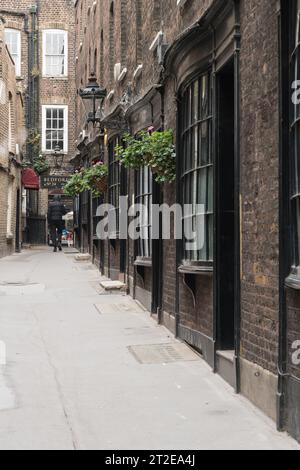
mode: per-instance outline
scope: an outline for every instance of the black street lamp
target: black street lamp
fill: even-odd
[[[62,152],[61,148],[59,144],[57,144],[54,149],[54,153],[53,156],[55,168],[61,168],[63,164],[64,156],[64,155]]]
[[[101,115],[99,115],[98,110],[102,105],[103,101],[107,95],[107,91],[98,84],[96,77],[94,72],[92,72],[90,77],[89,82],[86,87],[79,90],[79,96],[83,99],[84,103],[87,113],[87,123],[91,122],[94,124],[101,121]],[[98,100],[100,102],[98,107],[97,104]]]

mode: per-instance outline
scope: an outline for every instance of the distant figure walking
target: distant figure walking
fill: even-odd
[[[57,252],[57,248],[62,252],[62,232],[64,228],[64,224],[63,217],[67,214],[67,210],[62,201],[61,200],[61,196],[55,195],[53,202],[49,203],[48,216],[48,222],[50,229],[50,234],[51,238],[54,248],[54,252]]]

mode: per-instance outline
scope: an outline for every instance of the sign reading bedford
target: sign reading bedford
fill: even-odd
[[[68,181],[69,180],[69,176],[59,176],[52,175],[48,176],[41,176],[41,185],[42,189],[57,190],[62,190]]]

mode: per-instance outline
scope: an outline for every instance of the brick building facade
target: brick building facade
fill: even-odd
[[[179,337],[199,350],[215,372],[220,373],[237,391],[242,393],[276,421],[280,429],[287,429],[299,439],[300,406],[299,389],[300,372],[295,350],[300,338],[299,304],[299,207],[298,168],[299,106],[291,104],[291,83],[298,78],[299,46],[299,4],[296,0],[280,1],[164,0],[122,1],[100,0],[76,0],[76,77],[78,90],[84,86],[93,70],[108,95],[104,102],[101,126],[87,125],[81,99],[77,99],[78,166],[102,158],[114,169],[114,147],[126,129],[134,136],[141,130],[173,129],[177,150],[177,183],[160,185],[151,182],[152,201],[171,205],[195,194],[206,199],[206,250],[192,259],[182,249],[182,243],[171,240],[152,241],[150,251],[142,253],[134,242],[117,240],[99,241],[95,235],[95,209],[99,201],[92,201],[87,194],[76,203],[84,223],[78,218],[79,244],[84,251],[89,250],[103,273],[114,279],[124,279],[131,294],[142,303]],[[137,174],[118,168],[119,192],[134,201],[138,195]],[[109,203],[113,190],[110,175],[107,199]],[[197,163],[189,161],[192,155],[197,157]]]
[[[16,83],[14,62],[6,46],[4,35],[5,19],[0,16],[0,189],[0,257],[9,255],[20,249],[21,231],[21,160],[22,156],[21,152],[25,139],[24,107],[22,97]]]
[[[27,139],[24,154],[24,160],[32,161],[39,155],[45,156],[51,168],[49,174],[59,174],[64,175],[70,171],[70,161],[76,152],[75,139],[75,98],[76,94],[75,81],[75,59],[74,2],[70,0],[54,0],[50,2],[25,0],[8,1],[2,0],[0,4],[1,15],[5,18],[5,33],[6,41],[16,64],[16,73],[18,86],[23,95],[26,113]],[[23,240],[31,243],[44,243],[46,239],[46,217],[48,205],[49,190],[42,189],[38,191],[27,191],[27,225]],[[64,162],[61,168],[56,168],[53,157],[57,144],[64,157]]]

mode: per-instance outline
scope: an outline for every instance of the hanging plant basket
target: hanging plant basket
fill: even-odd
[[[91,186],[95,192],[96,192],[100,195],[107,193],[108,185],[107,177],[103,177],[101,178],[94,177],[91,181]]]
[[[98,197],[102,195],[107,191],[108,185],[107,179],[108,173],[108,167],[101,162],[99,162],[94,165],[74,174],[66,185],[64,189],[65,194],[74,197],[86,191],[91,191],[94,197]]]
[[[65,184],[64,190],[64,194],[68,196],[73,198],[77,196],[83,192],[83,183],[82,174],[81,172],[77,172],[71,177],[66,185]]]
[[[158,183],[173,182],[176,176],[176,154],[175,147],[173,143],[173,130],[168,130],[166,131],[149,133],[147,132],[140,132],[136,139],[128,134],[123,137],[124,146],[117,146],[115,150],[116,155],[125,167],[133,169],[138,169],[145,166],[149,167],[155,176],[155,179]]]
[[[108,167],[103,162],[99,162],[84,170],[82,174],[83,188],[84,191],[92,191],[93,197],[98,197],[104,194],[107,190],[108,185],[107,181],[108,171]]]
[[[42,175],[49,174],[51,168],[49,164],[45,155],[41,154],[33,158],[33,161],[23,161],[22,166],[25,168],[32,168],[38,175]]]

